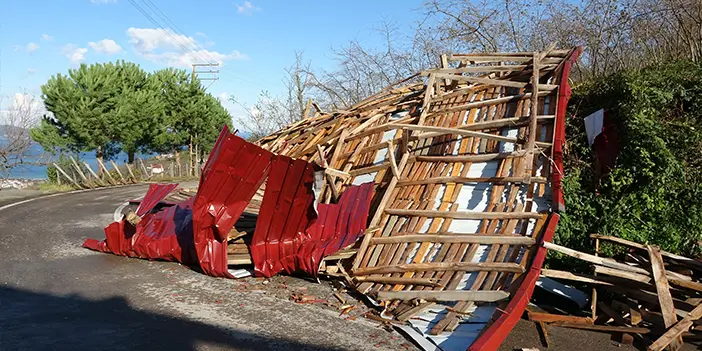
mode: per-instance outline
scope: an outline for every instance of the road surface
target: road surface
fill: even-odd
[[[111,222],[115,208],[125,200],[142,196],[146,190],[146,185],[56,196],[33,201],[0,210],[0,350],[50,350],[130,350],[153,349],[182,350],[395,350],[414,349],[397,333],[385,331],[367,319],[344,320],[337,310],[321,305],[299,305],[287,299],[294,291],[330,297],[331,289],[326,282],[320,284],[296,278],[276,277],[265,285],[262,279],[231,280],[208,277],[176,263],[149,261],[94,252],[79,247],[87,237],[104,239],[103,227]]]

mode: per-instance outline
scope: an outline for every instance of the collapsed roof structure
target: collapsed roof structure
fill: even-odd
[[[326,113],[319,111],[277,132],[250,144],[224,130],[204,168],[197,195],[163,210],[154,207],[170,190],[153,186],[134,218],[108,226],[106,242],[86,241],[85,247],[130,256],[167,259],[198,265],[209,275],[232,277],[228,264],[254,264],[257,275],[269,276],[282,271],[339,274],[383,308],[383,316],[411,323],[401,328],[418,340],[425,337],[443,349],[495,350],[520,317],[530,297],[547,251],[539,243],[551,240],[564,204],[561,184],[566,108],[570,94],[568,74],[581,49],[556,50],[552,47],[540,52],[442,55],[442,66],[414,74],[345,110]],[[331,265],[330,256],[343,260]]]

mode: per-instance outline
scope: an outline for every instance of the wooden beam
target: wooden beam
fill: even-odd
[[[437,218],[468,219],[516,219],[539,218],[541,215],[535,212],[474,212],[467,211],[459,212],[424,210],[387,209],[385,211],[387,214],[401,216],[413,216]]]
[[[505,136],[475,131],[453,128],[438,127],[418,125],[396,124],[392,124],[391,127],[397,129],[403,129],[416,130],[430,132],[435,132],[433,133],[423,133],[416,136],[416,138],[421,139],[432,138],[437,136],[435,133],[459,135],[471,137],[482,138],[505,142],[516,143],[523,143],[524,141],[516,137]],[[535,142],[540,147],[550,147],[552,143],[544,142]]]
[[[472,262],[433,262],[431,263],[424,263],[402,264],[359,268],[352,271],[354,276],[376,274],[400,273],[422,271],[463,271],[467,272],[476,271],[492,271],[501,272],[524,273],[524,268],[516,263],[494,263]]]
[[[118,174],[121,180],[125,185],[127,182],[124,177],[122,173],[119,169],[118,165],[113,161],[115,160],[110,160],[111,164],[112,164],[114,169]]]
[[[624,239],[612,236],[603,235],[599,234],[591,234],[590,237],[593,238],[598,238],[602,240],[605,240],[646,251],[646,246],[642,244],[634,242]],[[677,261],[682,264],[697,268],[702,270],[702,263],[690,258],[672,253],[666,251],[660,250],[661,255],[672,259]]]
[[[604,274],[610,276],[626,279],[634,281],[645,284],[649,284],[651,281],[651,277],[644,274],[634,273],[597,265],[595,265],[595,272],[599,274]]]
[[[545,177],[478,177],[467,177],[451,176],[449,177],[433,177],[416,180],[402,180],[398,182],[398,186],[403,186],[422,185],[442,183],[483,183],[504,184],[506,183],[521,184],[539,183],[544,184],[548,181]]]
[[[592,284],[605,285],[614,285],[614,283],[605,280],[600,277],[588,275],[557,270],[547,269],[542,269],[541,274],[546,277],[560,279],[575,281]]]
[[[444,243],[461,243],[490,244],[524,245],[528,246],[532,245],[536,242],[533,238],[520,235],[496,235],[488,236],[467,234],[457,235],[444,235],[422,234],[404,235],[372,238],[370,243],[373,245],[400,243],[421,242]]]
[[[527,125],[531,122],[529,117],[511,117],[507,118],[497,119],[490,121],[479,122],[457,126],[453,128],[464,130],[471,130],[475,131],[493,129],[508,127],[519,127]],[[537,121],[541,122],[552,121],[555,117],[555,115],[542,115],[537,117]],[[446,133],[438,132],[433,133],[429,132],[421,135],[424,137],[433,137],[443,135]]]
[[[585,317],[566,315],[562,315],[540,312],[531,311],[527,310],[527,316],[528,320],[533,321],[539,321],[547,323],[552,323],[556,322],[576,324],[593,324],[593,320],[591,318]]]
[[[611,259],[604,258],[581,252],[549,242],[544,242],[543,245],[547,249],[559,252],[569,256],[583,260],[588,262],[622,270],[624,271],[644,274],[648,274],[648,272],[642,268],[630,266],[622,263],[617,262]]]
[[[85,188],[82,186],[71,177],[62,169],[55,163],[53,163],[54,167],[66,178],[70,181],[76,186],[80,189]]]
[[[466,81],[470,83],[477,84],[482,84],[490,86],[501,86],[517,88],[524,88],[530,85],[529,83],[513,81],[513,80],[494,79],[488,78],[458,75],[451,74],[437,73],[435,78],[440,78],[453,80],[458,81]],[[560,85],[543,84],[539,84],[539,90],[545,91],[549,91],[557,89]],[[538,69],[536,72],[538,75]]]
[[[575,323],[566,323],[556,322],[549,325],[569,328],[580,329],[596,331],[611,332],[630,333],[642,334],[646,334],[650,333],[650,329],[646,328],[638,327],[618,326],[600,325],[577,324]]]
[[[367,276],[359,276],[354,278],[352,279],[358,282],[369,282],[385,284],[413,285],[427,286],[434,287],[443,287],[435,279],[427,278],[400,277]]]
[[[501,301],[507,299],[510,295],[508,292],[499,290],[485,290],[469,291],[465,290],[445,291],[421,290],[410,290],[408,291],[379,291],[377,298],[382,301],[395,300],[406,300],[421,299],[427,301],[463,301],[486,302],[492,302]]]
[[[470,155],[460,155],[438,156],[426,156],[420,155],[412,156],[411,160],[418,162],[448,162],[452,163],[465,162],[485,162],[510,158],[516,158],[523,157],[525,153],[524,151],[515,151],[517,152],[497,153]]]
[[[677,323],[677,318],[675,308],[666,276],[666,273],[661,255],[658,248],[649,245],[645,245],[649,253],[651,265],[651,269],[655,284],[658,298],[666,329]],[[679,335],[671,340],[668,347],[673,351],[678,350],[682,345],[682,338]]]
[[[651,344],[648,348],[649,351],[659,351],[663,349],[674,341],[679,339],[682,334],[690,329],[694,322],[702,317],[702,303],[681,320],[671,327],[660,337]]]

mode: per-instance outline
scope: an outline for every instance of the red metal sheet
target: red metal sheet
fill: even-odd
[[[553,151],[553,159],[554,165],[551,176],[551,185],[553,197],[553,208],[557,211],[565,211],[565,204],[562,187],[563,169],[563,150],[566,141],[565,134],[565,122],[567,105],[572,93],[568,80],[571,67],[575,64],[582,51],[582,47],[577,47],[569,57],[565,61],[561,71],[559,92],[557,106],[555,125]]]
[[[273,155],[269,152],[234,135],[225,127],[219,137],[204,169],[197,195],[187,200],[153,213],[149,210],[167,195],[166,191],[170,185],[151,186],[143,201],[144,214],[140,222],[135,227],[125,221],[115,222],[105,228],[106,238],[103,242],[88,238],[82,246],[92,249],[126,256],[177,261],[186,264],[197,264],[205,274],[223,277],[231,277],[227,268],[227,235],[265,178]]]
[[[198,191],[194,201],[192,221],[195,250],[202,269],[205,274],[216,276],[231,277],[227,268],[227,236],[253,196],[267,176],[273,154],[230,133],[227,138],[219,138],[214,149],[209,158],[203,172]]]
[[[349,187],[343,194],[338,204],[318,204],[316,213],[313,206],[314,198],[312,187],[314,179],[313,164],[283,156],[275,156],[271,168],[250,249],[257,275],[269,277],[283,271],[290,273],[300,270],[316,277],[321,258],[355,242],[365,229],[373,190],[373,183]]]
[[[136,211],[136,215],[140,217],[150,211],[179,185],[176,183],[172,184],[151,184],[147,192]]]

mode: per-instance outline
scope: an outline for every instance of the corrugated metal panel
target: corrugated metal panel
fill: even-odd
[[[226,126],[213,150],[203,171],[198,191],[194,201],[192,221],[195,251],[204,273],[213,276],[232,277],[227,268],[227,236],[253,196],[267,176],[273,154],[228,132]]]
[[[321,258],[337,251],[341,248],[354,242],[365,230],[373,187],[373,183],[349,187],[343,194],[338,204],[319,204],[315,213],[312,186],[314,179],[314,168],[312,164],[301,160],[294,160],[285,156],[275,156],[271,168],[259,214],[258,220],[250,248],[256,274],[269,277],[283,271],[290,273],[301,270],[316,277]]]
[[[136,215],[141,217],[142,216],[153,209],[160,202],[178,186],[177,182],[170,184],[151,184],[147,192],[136,211]]]
[[[87,239],[83,246],[91,249],[126,256],[177,261],[186,264],[197,264],[205,274],[223,277],[232,277],[227,270],[227,235],[266,176],[273,154],[230,133],[225,126],[219,137],[205,167],[198,192],[195,197],[155,213],[147,212],[167,195],[166,191],[170,185],[151,186],[140,207],[145,214],[135,227],[124,221],[113,223],[105,228],[106,241]]]

